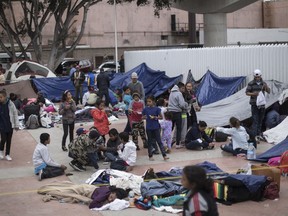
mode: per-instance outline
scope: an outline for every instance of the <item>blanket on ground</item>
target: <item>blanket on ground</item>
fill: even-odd
[[[96,187],[93,185],[82,184],[78,185],[74,184],[71,182],[63,181],[65,182],[57,182],[45,185],[39,188],[37,192],[40,194],[45,195],[42,200],[45,202],[47,202],[51,200],[58,200],[62,202],[69,203],[81,203],[88,204],[92,201],[91,196],[94,191]]]

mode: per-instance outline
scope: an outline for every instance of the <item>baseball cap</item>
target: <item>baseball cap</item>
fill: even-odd
[[[79,128],[76,130],[76,134],[79,136],[83,134],[86,134],[88,131],[83,128]]]
[[[89,133],[89,138],[91,139],[95,139],[99,137],[100,136],[98,132],[95,130],[91,130]]]
[[[134,72],[131,74],[131,78],[138,78],[138,76],[136,72]]]
[[[262,73],[260,69],[255,69],[253,75],[256,76],[262,76]]]

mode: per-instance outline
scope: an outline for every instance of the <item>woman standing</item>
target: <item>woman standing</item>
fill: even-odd
[[[12,137],[13,133],[13,129],[17,130],[19,129],[18,112],[13,102],[11,101],[7,98],[7,94],[5,90],[1,90],[0,93],[0,129],[1,133],[0,152],[0,159],[4,159],[4,155],[3,153],[5,144],[6,142],[6,149],[5,156],[6,160],[11,161],[12,159],[10,156],[10,150]]]
[[[63,151],[67,151],[66,144],[66,139],[68,135],[68,131],[69,129],[69,134],[70,142],[72,142],[74,137],[73,134],[74,136],[75,117],[76,105],[73,99],[72,98],[72,94],[68,91],[70,90],[67,90],[63,93],[62,98],[62,102],[60,105],[59,110],[59,114],[62,115],[63,130],[64,132],[62,139],[62,149]]]
[[[184,166],[181,182],[184,187],[189,190],[189,191],[186,197],[186,200],[183,205],[183,216],[190,216],[194,215],[205,216],[217,216],[219,215],[216,203],[213,196],[213,183],[211,179],[207,178],[205,170],[199,166]]]

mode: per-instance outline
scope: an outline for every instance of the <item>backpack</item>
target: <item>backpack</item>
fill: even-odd
[[[34,114],[31,114],[28,118],[27,122],[26,123],[26,128],[29,129],[36,129],[40,127],[39,121],[38,120],[38,116]]]
[[[280,162],[280,168],[281,174],[283,174],[287,175],[288,173],[288,150],[286,151],[281,155]]]
[[[227,141],[228,135],[222,132],[216,131],[214,137],[215,135],[215,141],[218,142],[223,142]]]

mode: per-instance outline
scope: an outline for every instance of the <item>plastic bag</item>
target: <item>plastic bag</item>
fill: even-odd
[[[266,99],[264,93],[261,91],[260,91],[257,97],[256,104],[257,106],[261,106],[266,105]]]

